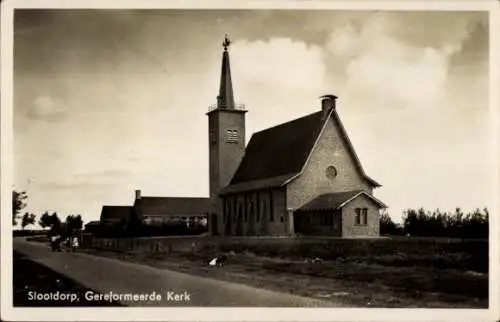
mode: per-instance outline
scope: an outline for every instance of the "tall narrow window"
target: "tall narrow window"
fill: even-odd
[[[237,198],[235,197],[233,197],[232,202],[233,208],[231,214],[232,212],[232,216],[235,220],[237,213]]]
[[[269,200],[270,217],[270,221],[273,222],[274,220],[274,213],[273,204],[274,206],[273,200],[273,196],[272,191],[270,188],[269,193],[270,202]]]
[[[215,144],[217,141],[217,131],[214,129],[213,128],[210,132],[210,142],[211,144]]]
[[[251,202],[248,202],[247,196],[245,196],[245,204],[244,221],[247,222],[248,220],[248,218],[250,211]]]
[[[247,222],[248,212],[248,208],[247,197],[245,194],[244,199],[244,221]]]
[[[356,225],[360,225],[361,223],[361,210],[360,208],[356,208],[355,211],[355,223]]]
[[[250,221],[252,221],[254,217],[254,208],[253,203],[254,202],[250,201],[249,206],[249,213]]]
[[[223,222],[227,221],[226,220],[226,217],[228,209],[229,209],[228,205],[229,201],[228,199],[224,199],[223,206]]]
[[[242,205],[240,202],[238,205],[238,212],[239,213],[235,214],[235,221],[239,219],[240,216],[241,218],[242,214]]]
[[[362,211],[362,223],[363,225],[367,225],[367,213],[368,209],[367,208],[363,208]]]
[[[230,221],[232,213],[233,213],[232,199],[231,198],[227,198],[227,204],[226,208],[227,212],[225,217],[227,218],[225,219]]]
[[[259,222],[260,220],[261,205],[258,191],[257,193],[256,198],[256,222]]]

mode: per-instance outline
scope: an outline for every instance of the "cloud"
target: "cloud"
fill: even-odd
[[[273,38],[268,41],[236,41],[232,49],[234,59],[237,59],[234,70],[234,74],[243,82],[253,84],[266,84],[265,86],[274,90],[283,90],[306,91],[310,89],[316,90],[322,87],[324,83],[326,69],[323,63],[323,51],[319,46],[309,45],[302,41],[293,40],[289,38]],[[244,88],[240,84],[237,88]]]
[[[28,111],[27,116],[32,119],[38,120],[51,121],[58,121],[66,117],[67,107],[59,101],[49,96],[43,95],[44,96],[39,96],[34,99],[30,109]]]
[[[284,37],[277,37],[264,41],[236,40],[231,48],[231,69],[233,77],[233,86],[235,90],[235,99],[241,103],[245,103],[251,113],[251,117],[247,118],[247,132],[250,139],[250,134],[268,127],[312,112],[319,108],[319,96],[325,93],[325,88],[327,84],[326,66],[324,62],[324,50],[317,45],[308,45],[306,42]],[[214,73],[220,74],[220,66]],[[311,107],[311,103],[317,105],[316,107]]]
[[[468,14],[457,15],[435,14],[427,15],[428,21],[422,24],[422,15],[413,13],[395,14],[382,12],[375,14],[359,26],[350,23],[337,27],[329,36],[326,47],[329,56],[344,62],[344,71],[346,78],[342,85],[344,93],[363,97],[365,101],[397,107],[435,108],[446,98],[446,85],[452,57],[461,52],[465,43],[479,23],[478,17]]]
[[[447,77],[448,63],[446,57],[433,48],[412,49],[394,44],[395,50],[391,52],[375,51],[364,54],[351,62],[347,68],[348,79],[346,85],[349,91],[362,93],[380,101],[393,102],[400,106],[407,107],[424,106],[428,104],[435,104],[443,99],[444,87]]]

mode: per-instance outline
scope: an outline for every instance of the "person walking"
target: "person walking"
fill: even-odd
[[[71,247],[72,251],[75,251],[79,246],[79,241],[77,236],[74,236],[72,239],[71,243]]]
[[[50,243],[51,249],[52,251],[56,251],[56,245],[57,239],[57,235],[53,235],[51,236],[50,237]]]
[[[51,237],[51,241],[52,251],[59,252],[61,251],[61,236],[57,234],[56,234]]]

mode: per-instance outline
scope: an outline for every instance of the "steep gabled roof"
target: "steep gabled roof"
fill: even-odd
[[[135,200],[135,206],[141,207],[141,213],[144,217],[148,215],[155,216],[160,216],[179,215],[202,214],[207,213],[212,211],[212,206],[210,198],[184,197],[154,197],[144,196]]]
[[[253,134],[249,142],[244,156],[230,183],[231,185],[246,182],[271,178],[291,174],[296,174],[300,172],[309,155],[321,129],[322,124],[321,120],[322,112],[317,112],[279,125],[278,125]]]
[[[354,190],[356,191],[351,191],[334,193],[330,193],[321,195],[299,208],[298,211],[325,210],[334,210],[342,208],[350,202],[362,195],[366,196],[368,198],[375,203],[381,208],[387,208],[387,206],[379,200],[374,197],[370,194],[364,191],[358,190]]]
[[[327,118],[323,118],[323,112],[320,111],[270,128],[253,134],[247,148],[244,156],[229,185],[221,190],[219,194],[225,194],[272,187],[264,185],[265,181],[276,185],[278,181],[287,176],[278,186],[287,184],[300,175],[303,171],[325,124]],[[335,109],[329,115],[338,127],[345,142],[348,152],[352,157],[356,167],[363,178],[375,187],[380,187],[379,183],[367,176],[363,169],[345,129]]]
[[[133,213],[133,207],[129,206],[114,206],[107,205],[103,206],[101,211],[100,220],[101,223],[106,222],[111,222],[111,221],[115,222],[125,220],[129,220],[131,217]]]

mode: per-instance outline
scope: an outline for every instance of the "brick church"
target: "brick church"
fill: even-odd
[[[230,43],[226,37],[224,44],[219,94],[216,105],[210,107],[208,114],[209,132],[209,198],[189,198],[144,196],[137,189],[133,206],[102,206],[101,222],[113,224],[136,216],[146,223],[159,225],[177,220],[191,222],[206,219],[210,235],[229,236],[289,236],[312,235],[339,237],[364,236],[379,236],[379,211],[387,206],[373,196],[373,189],[381,186],[365,173],[345,130],[337,112],[336,95],[323,95],[317,111],[303,117],[254,133],[245,147],[245,118],[247,112],[243,105],[235,104],[232,85],[228,47]]]
[[[303,117],[254,133],[245,148],[245,118],[247,112],[243,106],[235,104],[232,85],[228,47],[230,43],[226,37],[224,44],[219,94],[216,106],[211,107],[208,113],[209,131],[209,154],[210,200],[214,210],[209,217],[209,230],[211,234],[226,236],[279,236],[318,235],[342,237],[379,235],[379,211],[386,206],[373,195],[373,190],[381,185],[366,174],[337,113],[337,97],[333,95],[323,95],[317,111]]]

